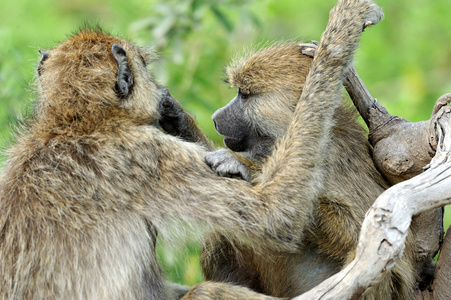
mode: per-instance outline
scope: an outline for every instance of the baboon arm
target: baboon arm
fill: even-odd
[[[175,137],[166,135],[157,130],[149,130],[147,138],[140,138],[142,144],[136,145],[131,145],[134,155],[130,157],[133,161],[123,164],[124,172],[131,165],[138,164],[140,171],[140,181],[124,183],[124,188],[128,189],[131,195],[139,193],[138,201],[134,203],[135,208],[155,225],[160,233],[165,234],[165,225],[170,219],[186,221],[189,225],[193,218],[202,221],[213,228],[220,229],[224,235],[232,237],[245,237],[257,240],[265,240],[265,247],[293,252],[297,250],[299,230],[292,226],[292,222],[297,216],[294,200],[295,189],[291,188],[288,192],[281,193],[286,186],[283,182],[272,192],[266,190],[264,186],[251,186],[248,182],[238,179],[219,177],[212,171],[204,161],[205,149],[197,144],[185,142]],[[127,146],[118,147],[118,151]],[[146,156],[137,157],[137,153]]]
[[[143,169],[141,181],[130,182],[124,187],[128,189],[135,185],[130,194],[138,193],[142,200],[134,203],[136,208],[157,226],[159,232],[164,231],[164,226],[170,218],[186,220],[193,218],[204,221],[213,228],[218,228],[226,235],[235,236],[241,232],[250,238],[265,240],[265,245],[258,245],[286,251],[295,251],[303,239],[301,232],[310,222],[314,206],[324,178],[321,166],[327,150],[326,143],[330,139],[329,134],[332,129],[334,112],[342,102],[341,86],[343,75],[351,63],[364,24],[377,23],[383,15],[379,11],[369,9],[376,4],[369,1],[347,3],[363,14],[358,18],[352,15],[346,24],[346,36],[334,34],[335,30],[344,26],[336,17],[336,12],[332,12],[328,27],[323,35],[305,83],[304,89],[286,136],[281,140],[274,153],[263,167],[261,174],[253,185],[240,180],[218,177],[204,162],[205,148],[193,143],[188,143],[150,127],[143,131],[143,137],[128,139],[129,143],[140,141],[140,145],[132,145],[128,152],[134,160],[132,164],[125,164],[124,169],[134,165]],[[348,15],[350,10],[345,9],[341,14]],[[301,194],[303,201],[298,201]],[[143,156],[137,158],[137,153]],[[124,145],[125,149],[131,145]]]

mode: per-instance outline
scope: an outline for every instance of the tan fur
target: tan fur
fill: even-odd
[[[299,222],[305,225],[298,234],[303,237],[299,255],[286,252],[256,253],[248,244],[232,243],[215,234],[207,238],[202,254],[202,266],[206,279],[233,283],[247,286],[259,292],[280,297],[293,297],[308,290],[335,273],[353,256],[362,222],[366,212],[374,201],[388,186],[373,164],[371,150],[365,135],[365,130],[357,123],[355,110],[343,102],[334,115],[331,131],[324,135],[323,151],[318,150],[322,157],[316,161],[313,156],[307,159],[312,166],[318,168],[315,179],[320,187],[314,199],[309,200],[303,192],[304,187],[300,186],[295,200],[304,205],[303,209],[306,213],[299,212]],[[280,160],[276,160],[290,124],[312,60],[302,54],[297,43],[275,45],[232,63],[227,69],[228,81],[232,86],[249,95],[243,106],[243,114],[247,116],[251,127],[258,131],[264,132],[269,137],[274,137],[276,141],[272,146],[277,153],[258,162],[259,156],[253,157],[252,161],[244,160],[253,173],[254,183],[272,178],[273,173],[259,172],[261,165],[270,166],[267,170],[272,170],[280,164]],[[364,299],[409,299],[414,284],[412,248],[409,244],[401,262]],[[313,124],[312,128],[304,132],[305,137],[322,131],[321,124]],[[329,71],[317,69],[319,74]],[[307,120],[312,116],[306,115]]]
[[[300,59],[302,55],[295,44],[281,44],[279,45],[274,45],[233,62],[226,68],[227,82],[232,86],[243,90],[244,92],[252,94],[260,94],[267,93],[274,90],[290,90],[298,93],[302,88],[311,62],[311,58],[307,57]],[[265,84],[272,81],[273,85]],[[290,78],[295,80],[289,80]]]
[[[48,57],[39,64],[39,96],[33,116],[8,152],[8,158],[0,176],[0,299],[175,299],[187,292],[187,288],[167,283],[156,260],[155,245],[157,233],[168,239],[176,234],[169,225],[179,221],[192,225],[205,224],[230,240],[251,242],[258,252],[272,251],[295,252],[303,242],[299,233],[303,225],[297,221],[303,205],[294,200],[301,182],[313,195],[317,188],[312,180],[310,162],[298,158],[311,156],[310,146],[301,144],[305,139],[297,128],[308,128],[312,122],[323,123],[331,118],[331,112],[316,114],[331,103],[319,101],[299,108],[298,118],[293,118],[292,140],[287,139],[276,159],[284,159],[284,164],[268,164],[261,173],[275,175],[254,186],[240,180],[218,177],[204,162],[206,147],[164,133],[155,125],[160,117],[161,92],[149,75],[144,62],[149,54],[131,43],[98,30],[85,29],[49,51]],[[210,292],[209,283],[198,285],[187,298],[198,299],[215,298],[215,290],[219,289],[224,297],[239,299],[271,299],[242,288],[224,284],[213,285]],[[124,48],[134,84],[127,98],[117,94],[118,67],[112,52],[112,44],[119,44]],[[325,132],[318,132],[318,136],[310,136],[309,143],[314,144]],[[306,122],[301,116],[310,111],[315,115]]]

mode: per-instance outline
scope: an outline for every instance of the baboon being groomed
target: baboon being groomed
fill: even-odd
[[[231,242],[216,233],[207,239],[202,252],[202,268],[206,279],[243,285],[266,294],[281,297],[293,297],[310,289],[337,272],[353,257],[364,216],[374,201],[388,186],[373,163],[371,149],[366,137],[364,128],[358,123],[355,109],[343,101],[334,114],[330,130],[323,137],[322,156],[320,160],[308,159],[318,170],[315,175],[319,186],[314,198],[305,194],[304,183],[299,186],[295,201],[305,204],[299,217],[305,226],[299,233],[303,237],[297,253],[275,251],[271,253],[255,253],[249,243]],[[220,175],[229,176],[238,174],[257,185],[262,179],[260,168],[273,164],[274,151],[279,152],[284,145],[286,132],[289,128],[312,61],[310,57],[303,54],[298,43],[275,45],[261,50],[233,63],[226,70],[229,85],[238,89],[238,95],[226,106],[216,111],[212,118],[218,132],[224,136],[224,144],[233,151],[222,149],[207,155],[207,159],[214,170]],[[413,271],[414,261],[412,245],[408,243],[404,255],[394,268],[366,295],[364,299],[410,299],[415,280]],[[323,131],[323,124],[312,124],[311,131],[303,130],[306,137]],[[336,44],[344,45],[350,43],[346,34]],[[337,98],[343,92],[337,90]]]

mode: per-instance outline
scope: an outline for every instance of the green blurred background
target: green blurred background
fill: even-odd
[[[224,66],[238,54],[266,43],[278,40],[318,40],[327,22],[329,10],[335,5],[335,0],[300,1],[296,0],[265,0],[261,1],[220,0],[216,1],[202,0],[156,1],[128,0],[18,0],[14,1],[2,1],[0,12],[0,147],[3,151],[12,140],[10,132],[17,122],[30,110],[34,97],[35,66],[39,59],[38,49],[47,49],[62,41],[86,22],[100,24],[110,32],[134,41],[141,46],[155,48],[162,57],[152,65],[152,71],[159,82],[168,86],[172,93],[196,118],[209,137],[221,146],[221,137],[215,133],[210,117],[213,112],[234,97],[235,92],[222,82]],[[392,113],[413,121],[429,119],[435,100],[444,93],[451,92],[451,2],[447,0],[378,0],[378,4],[384,9],[385,19],[378,25],[366,31],[356,57],[356,68],[372,94]],[[203,279],[199,270],[199,245],[195,238],[187,238],[188,242],[172,247],[161,241],[158,251],[160,260],[168,276],[175,281],[191,285]],[[445,229],[451,222],[451,214],[446,214]]]

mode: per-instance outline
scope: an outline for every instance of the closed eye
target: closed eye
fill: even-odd
[[[239,92],[239,96],[240,94],[241,99],[245,100],[249,98],[250,97],[250,93],[243,92],[240,88]]]

